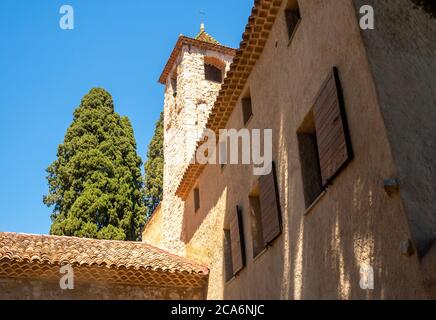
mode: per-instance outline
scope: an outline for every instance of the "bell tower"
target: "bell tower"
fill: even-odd
[[[162,210],[163,236],[162,248],[180,255],[184,255],[184,246],[182,230],[184,203],[175,193],[186,168],[194,154],[198,138],[206,124],[208,117],[236,51],[231,48],[222,45],[205,31],[203,22],[196,37],[192,38],[180,35],[161,76],[159,82],[165,86],[164,109],[164,154],[165,158],[164,169]]]

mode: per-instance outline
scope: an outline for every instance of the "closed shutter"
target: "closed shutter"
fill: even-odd
[[[268,175],[261,176],[259,179],[259,184],[260,200],[261,212],[262,228],[263,238],[265,246],[269,245],[269,244],[281,234],[282,228],[281,223],[282,225],[279,195],[277,185],[277,179],[275,166],[273,162],[271,173]]]
[[[344,105],[341,85],[339,79],[338,72],[335,67],[322,87],[314,106],[314,117],[319,157],[323,187],[327,186],[352,158],[352,152]]]
[[[235,275],[243,269],[245,265],[245,247],[243,235],[242,215],[239,207],[236,207],[236,210],[230,222],[230,227],[231,249],[232,256],[233,274]]]

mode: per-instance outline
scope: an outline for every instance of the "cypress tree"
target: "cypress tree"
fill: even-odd
[[[53,208],[51,229],[49,234],[56,235],[84,237],[88,238],[118,240],[128,240],[135,241],[141,238],[140,231],[145,219],[145,210],[143,200],[143,184],[140,170],[142,162],[136,151],[136,144],[132,127],[128,118],[119,116],[114,110],[114,105],[111,95],[103,89],[94,88],[83,98],[79,107],[75,110],[73,122],[68,129],[63,143],[58,147],[57,158],[47,169],[48,174],[49,194],[45,196],[43,200],[46,205]]]
[[[164,135],[164,127],[163,129],[164,117],[162,112],[160,118],[156,124],[154,135],[148,147],[147,157],[148,159],[145,164],[145,193],[147,212],[147,218],[150,218],[153,212],[162,200],[163,186],[163,177],[164,155],[163,149]]]

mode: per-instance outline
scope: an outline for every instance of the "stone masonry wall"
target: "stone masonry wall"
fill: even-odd
[[[58,281],[34,279],[6,279],[0,278],[0,300],[200,300],[204,298],[203,288],[183,288],[155,287],[136,285],[101,283],[87,283],[75,282],[75,288],[72,290],[61,290]]]
[[[180,255],[185,255],[184,243],[181,239],[184,207],[182,200],[175,195],[176,190],[185,169],[193,155],[197,141],[206,123],[209,114],[220,88],[221,84],[205,80],[204,67],[204,57],[210,57],[219,59],[225,64],[227,73],[233,57],[212,51],[202,50],[192,46],[185,45],[182,49],[180,56],[167,82],[165,93],[165,123],[164,152],[165,156],[164,173],[164,186],[162,208],[162,229],[163,234],[162,248]],[[174,77],[177,73],[177,95],[175,96],[170,77]]]

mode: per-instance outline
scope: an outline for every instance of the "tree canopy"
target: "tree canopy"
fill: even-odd
[[[147,218],[149,218],[162,200],[163,184],[163,178],[164,156],[163,148],[164,136],[164,129],[163,127],[164,117],[162,112],[160,118],[156,124],[154,135],[148,147],[147,155],[148,159],[145,164],[145,193],[147,212]]]
[[[47,169],[48,175],[49,193],[42,199],[46,205],[53,208],[50,234],[114,240],[139,240],[141,228],[145,220],[145,212],[141,171],[142,162],[136,151],[136,144],[132,127],[128,118],[119,116],[114,110],[114,105],[111,95],[102,88],[94,88],[83,98],[79,107],[75,110],[73,121],[66,133],[63,144],[58,147],[57,158]]]

